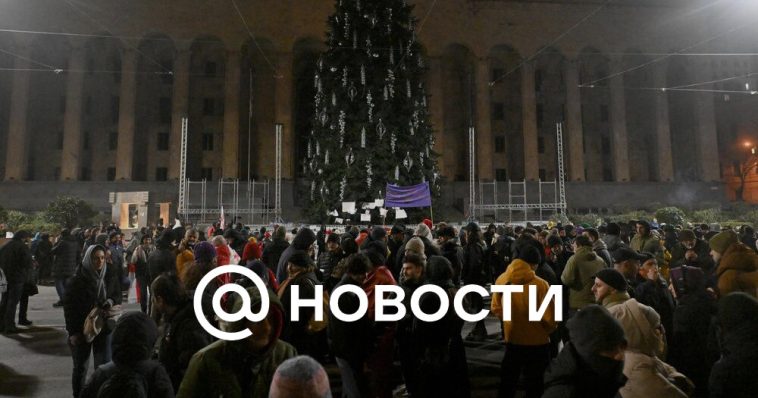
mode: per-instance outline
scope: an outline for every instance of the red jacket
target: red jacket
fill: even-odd
[[[368,314],[370,319],[374,319],[375,298],[374,293],[377,285],[395,285],[397,284],[392,274],[386,266],[380,266],[373,271],[367,274],[366,279],[363,284],[363,288],[368,297]]]

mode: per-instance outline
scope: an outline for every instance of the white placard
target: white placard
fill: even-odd
[[[380,207],[384,206],[384,200],[382,199],[375,199],[374,203],[375,205],[375,207]]]
[[[352,214],[356,213],[355,212],[356,204],[355,202],[342,202],[342,211],[345,212]]]
[[[340,224],[344,223],[343,222],[343,219],[341,218],[336,218],[335,221],[335,223]]]
[[[336,209],[332,211],[330,215],[336,217],[340,216],[339,215],[338,211]]]
[[[397,209],[395,210],[396,214],[395,218],[398,219],[406,219],[407,217],[407,213],[402,209]]]
[[[369,214],[361,214],[360,220],[363,222],[370,222],[371,220],[371,215]]]
[[[384,208],[380,208],[379,211],[381,216],[384,217],[387,215],[388,211],[388,210]]]
[[[13,232],[6,232],[5,237],[7,239],[12,239],[14,235]]]

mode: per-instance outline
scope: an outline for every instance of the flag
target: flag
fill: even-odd
[[[431,207],[431,195],[428,181],[423,183],[411,186],[400,186],[391,184],[387,184],[386,189],[386,194],[384,202],[384,207],[396,207],[400,208],[417,207]]]

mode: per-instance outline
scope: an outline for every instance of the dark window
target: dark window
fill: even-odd
[[[544,137],[538,137],[538,153],[542,154],[545,153],[545,142]]]
[[[114,181],[115,179],[116,173],[116,169],[113,167],[109,167],[107,170],[106,176],[106,180],[109,181]]]
[[[157,141],[157,146],[159,151],[167,151],[169,148],[169,133],[163,132],[158,134]]]
[[[204,98],[203,103],[203,114],[206,116],[211,116],[215,114],[215,99],[213,98]]]
[[[492,105],[492,119],[495,120],[504,120],[505,117],[504,112],[504,107],[503,103],[499,102],[493,102]]]
[[[612,172],[610,168],[605,167],[603,170],[603,181],[604,181],[608,182],[613,181],[613,176]]]
[[[495,139],[495,153],[504,153],[505,151],[505,137],[503,136],[496,136]]]
[[[542,71],[540,70],[536,70],[535,73],[535,89],[538,93],[542,91],[543,79]]]
[[[118,131],[114,131],[109,133],[108,144],[108,149],[112,151],[117,150],[118,144]]]
[[[610,141],[609,137],[605,136],[602,136],[601,139],[602,152],[605,153],[609,153],[611,145],[610,146]]]
[[[213,178],[213,169],[211,168],[202,168],[201,171],[201,178],[207,180],[212,180]]]
[[[84,133],[83,131],[82,146],[84,150],[89,150],[90,148],[90,135],[89,131],[85,131]]]
[[[167,173],[168,169],[164,167],[158,167],[160,168],[156,168],[156,175],[155,180],[158,181],[167,181]]]
[[[607,122],[609,119],[609,115],[608,106],[604,104],[600,106],[600,121],[603,122]]]
[[[112,96],[111,99],[111,119],[112,123],[118,123],[119,118],[120,102],[120,97],[118,96]]]
[[[60,109],[60,113],[65,113],[66,105],[66,98],[65,96],[61,96],[59,99],[60,103],[59,104]]]
[[[544,105],[540,103],[538,103],[536,108],[537,118],[537,127],[540,128],[542,127],[544,119]]]
[[[217,64],[214,62],[206,62],[205,65],[205,76],[208,77],[214,77],[216,76],[217,68]]]
[[[507,170],[505,169],[499,168],[495,170],[496,174],[496,180],[499,181],[506,181],[507,179]]]
[[[160,123],[171,123],[171,98],[167,97],[161,97],[159,105],[160,111]]]
[[[63,131],[59,131],[57,137],[56,148],[57,150],[61,150],[63,149],[64,137],[64,133]]]
[[[81,172],[81,180],[84,181],[90,181],[91,179],[91,170],[87,167],[82,167]]]
[[[202,146],[202,150],[205,151],[213,151],[214,149],[214,134],[212,133],[204,133],[203,135]]]
[[[546,179],[546,170],[541,168],[538,172],[539,172],[539,179],[543,181],[547,180]]]
[[[61,174],[61,169],[60,167],[56,167],[54,170],[53,177],[54,180],[60,180]]]
[[[493,68],[492,71],[492,81],[495,81],[501,78],[504,74],[504,69],[502,68]]]

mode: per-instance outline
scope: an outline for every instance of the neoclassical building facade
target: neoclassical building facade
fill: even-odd
[[[749,23],[745,2],[619,0],[607,5],[595,0],[415,0],[417,39],[425,46],[428,99],[441,172],[451,186],[468,179],[468,125],[476,128],[476,178],[482,180],[551,180],[556,178],[556,123],[563,122],[566,172],[570,197],[587,202],[580,192],[604,189],[630,193],[699,184],[713,191],[742,157],[739,141],[758,135],[751,106],[757,102],[746,93],[758,85],[752,74],[758,70],[754,24]],[[40,0],[4,2],[0,9],[0,159],[0,192],[28,194],[30,183],[45,184],[51,191],[72,189],[74,183],[104,192],[165,184],[175,188],[179,172],[181,118],[189,118],[187,175],[192,179],[264,179],[274,177],[274,130],[277,123],[283,124],[283,177],[291,184],[297,185],[312,106],[314,64],[325,45],[326,18],[334,9],[334,0],[237,0],[242,19],[229,1],[188,1],[108,0],[69,2]],[[607,207],[606,202],[573,204],[576,208]]]

